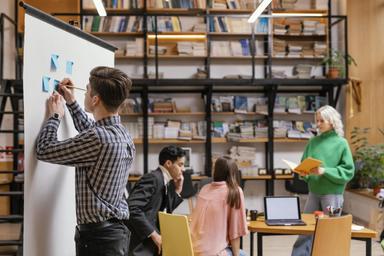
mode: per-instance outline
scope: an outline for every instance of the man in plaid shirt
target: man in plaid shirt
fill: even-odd
[[[129,232],[123,221],[129,219],[129,212],[127,203],[124,197],[125,188],[128,180],[129,170],[135,155],[135,149],[132,139],[120,121],[117,109],[128,96],[131,88],[131,82],[125,73],[117,69],[106,67],[96,67],[91,71],[84,102],[85,112],[76,101],[73,92],[73,83],[68,79],[64,79],[59,86],[59,93],[55,92],[48,100],[48,111],[49,117],[39,134],[37,141],[37,158],[43,161],[76,167],[76,207],[77,223],[75,235],[76,249],[76,255],[80,256],[87,255],[109,255],[113,256],[128,255]],[[74,137],[61,141],[57,140],[57,131],[61,120],[64,115],[63,98],[73,119],[74,124],[79,134]],[[94,121],[86,115],[85,110],[93,115]]]

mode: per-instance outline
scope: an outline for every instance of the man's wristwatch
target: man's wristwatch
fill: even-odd
[[[53,118],[59,120],[60,118],[60,117],[58,113],[54,113],[52,116]]]

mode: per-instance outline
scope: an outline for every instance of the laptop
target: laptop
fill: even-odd
[[[264,198],[265,223],[270,226],[299,226],[306,225],[301,219],[299,197],[295,196],[268,196]]]

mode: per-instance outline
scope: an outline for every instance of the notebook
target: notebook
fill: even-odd
[[[265,223],[270,226],[295,226],[306,225],[301,219],[300,207],[299,198],[296,196],[268,196],[264,198]]]

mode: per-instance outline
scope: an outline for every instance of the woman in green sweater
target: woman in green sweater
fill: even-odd
[[[308,183],[309,193],[307,201],[304,209],[304,213],[312,213],[317,210],[321,210],[326,213],[328,213],[327,207],[330,206],[334,208],[342,208],[343,202],[343,195],[346,185],[352,178],[354,174],[354,164],[351,152],[348,143],[344,137],[343,126],[340,115],[333,107],[326,105],[317,110],[316,115],[316,123],[320,134],[310,140],[305,149],[302,160],[311,157],[322,161],[322,166],[312,170],[308,176],[303,174],[302,179]],[[299,236],[293,247],[292,256],[307,256],[311,254],[312,236]]]

